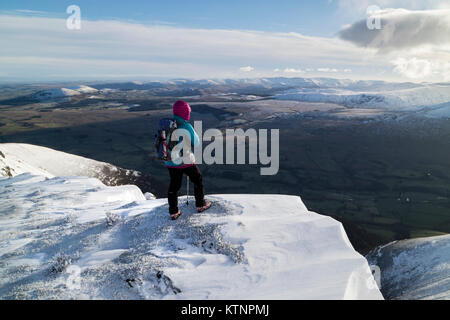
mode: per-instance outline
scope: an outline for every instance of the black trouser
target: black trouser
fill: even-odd
[[[202,175],[197,165],[194,165],[189,167],[180,169],[176,168],[168,168],[170,176],[170,183],[168,193],[169,210],[170,214],[178,212],[178,192],[182,185],[183,174],[186,174],[194,185],[194,194],[196,202],[196,207],[201,207],[205,205],[204,196],[205,191],[204,190],[202,179]]]

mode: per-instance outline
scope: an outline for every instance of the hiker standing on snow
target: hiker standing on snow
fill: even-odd
[[[198,167],[195,163],[195,159],[193,153],[191,152],[188,157],[183,157],[183,159],[189,158],[189,161],[184,160],[180,165],[172,161],[165,161],[165,165],[168,169],[170,177],[170,184],[168,194],[169,212],[172,220],[176,219],[182,214],[178,208],[178,192],[181,187],[182,183],[183,174],[186,174],[194,185],[194,194],[196,203],[197,211],[200,212],[204,211],[211,207],[211,201],[205,201],[204,196],[205,193],[202,180],[202,175]],[[173,108],[174,120],[176,121],[178,129],[184,129],[188,131],[190,136],[191,147],[199,145],[199,137],[189,122],[191,110],[189,104],[184,101],[178,101],[174,103]]]

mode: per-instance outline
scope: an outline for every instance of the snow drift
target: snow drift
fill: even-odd
[[[329,217],[308,211],[299,197],[278,195],[221,195],[209,196],[215,205],[205,213],[197,214],[191,204],[187,207],[182,198],[182,216],[176,222],[169,219],[166,199],[147,200],[135,185],[108,187],[96,179],[84,177],[49,177],[24,173],[11,178],[0,178],[0,299],[326,299],[382,299],[366,260],[352,248],[341,224]]]
[[[410,300],[425,299],[450,299],[450,235],[405,240],[394,242],[376,249],[367,256],[370,262],[379,266],[381,273],[381,289],[386,298],[393,299],[406,299]]]

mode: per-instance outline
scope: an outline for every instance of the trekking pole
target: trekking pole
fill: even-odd
[[[187,207],[189,204],[189,178],[190,177],[186,176],[187,186],[186,202]]]

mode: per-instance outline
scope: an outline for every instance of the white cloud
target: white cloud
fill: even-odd
[[[409,59],[399,58],[392,62],[395,66],[394,71],[409,78],[414,79],[423,78],[431,75],[432,71],[432,64],[429,60],[413,58]]]
[[[287,74],[299,74],[307,71],[309,76],[319,76],[324,62],[332,66],[328,71],[337,77],[370,78],[376,74],[373,70],[386,70],[397,57],[386,57],[376,54],[376,49],[360,47],[338,38],[311,37],[295,33],[264,32],[240,30],[202,29],[190,29],[165,25],[146,25],[117,21],[95,21],[83,20],[81,30],[67,30],[65,19],[34,16],[0,15],[0,40],[7,45],[0,52],[0,70],[7,75],[7,79],[45,80],[114,79],[135,79],[183,77],[192,78],[234,78],[242,76],[242,72],[246,72],[255,77],[271,75],[280,72]],[[440,55],[440,60],[446,60],[447,51],[433,52],[428,51],[417,57],[431,61],[433,56]],[[285,65],[308,66],[305,70],[296,68],[274,69],[272,67]],[[383,76],[384,81],[395,75],[396,78],[402,74],[397,71]],[[434,68],[430,78],[442,80],[443,74],[434,74]],[[236,63],[242,64],[242,68],[236,68]],[[413,58],[404,54],[405,59]],[[257,65],[258,73],[253,69]]]
[[[446,9],[437,10],[411,11],[403,9],[387,9],[379,12],[382,29],[370,30],[366,24],[366,20],[359,21],[343,29],[340,33],[340,37],[353,43],[358,46],[375,50],[378,56],[391,63],[393,73],[409,79],[415,79],[419,81],[449,81],[449,72],[447,66],[450,60],[450,10]]]
[[[435,75],[439,75],[442,80],[446,81],[450,81],[450,61],[442,61],[438,60],[432,61],[425,59],[419,59],[415,57],[411,58],[399,58],[391,62],[395,67],[394,72],[411,79],[423,79]]]
[[[412,10],[419,10],[442,9],[450,9],[450,4],[448,0],[335,0],[338,4],[339,12],[345,15],[360,18],[365,15],[368,7],[374,5],[378,6],[383,9],[390,8],[402,8]]]
[[[412,11],[401,9],[386,9],[375,13],[381,20],[381,29],[374,29],[372,30],[368,28],[366,19],[357,22],[340,31],[339,35],[343,39],[354,43],[359,46],[375,48],[381,51],[389,51],[393,50],[414,48],[420,46],[428,45],[441,46],[450,45],[450,10],[440,10]]]
[[[242,72],[250,72],[254,70],[254,68],[250,66],[245,66],[247,67],[242,67],[238,69]]]
[[[319,66],[324,60],[344,68],[365,64],[362,58],[364,50],[357,48],[343,40],[332,38],[309,37],[296,33],[284,33],[232,30],[208,29],[190,29],[164,25],[145,25],[116,21],[95,21],[83,20],[81,30],[68,30],[64,19],[33,16],[0,15],[0,39],[8,46],[3,46],[0,52],[0,69],[17,78],[22,77],[29,79],[44,78],[48,77],[70,79],[74,77],[95,78],[101,79],[115,75],[125,76],[140,74],[150,77],[238,77],[252,65],[258,65],[259,72],[252,75],[273,74],[273,65],[284,65],[288,64]],[[232,71],[239,60],[249,64],[241,70]],[[376,65],[383,65],[382,60],[372,61]]]
[[[300,69],[290,68],[286,68],[285,70],[284,68],[284,73],[303,73],[304,71]]]
[[[338,69],[334,68],[325,68],[321,67],[323,68],[318,68],[317,71],[319,72],[334,73],[338,72]]]
[[[47,12],[43,11],[34,10],[22,9],[18,9],[14,11],[18,13],[31,14],[47,14]]]

